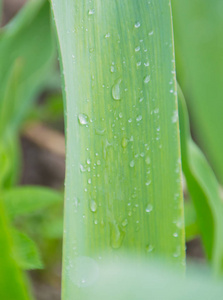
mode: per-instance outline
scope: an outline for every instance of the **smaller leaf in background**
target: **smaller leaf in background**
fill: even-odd
[[[0,177],[0,189],[5,188],[9,188],[13,185],[18,181],[20,166],[21,168],[20,153],[20,149],[18,141],[18,137],[14,134],[8,134],[10,135],[5,135],[4,140],[5,141],[1,140],[0,145],[0,164],[1,168]]]
[[[27,285],[26,287],[24,277],[16,262],[13,257],[13,243],[10,228],[3,208],[2,201],[0,201],[0,254],[1,252],[0,259],[0,299],[7,299],[26,300],[31,299],[28,294]]]
[[[220,194],[220,188],[216,178],[212,170],[203,154],[193,141],[190,135],[189,121],[188,118],[187,109],[183,94],[179,86],[178,87],[179,113],[180,117],[181,144],[182,162],[183,171],[186,178],[188,189],[196,211],[197,220],[206,254],[208,258],[211,262],[215,273],[223,273],[223,203]]]
[[[10,116],[11,120],[8,124],[8,127],[12,127],[17,131],[17,126],[21,123],[35,97],[42,89],[45,83],[45,79],[49,76],[52,66],[53,60],[55,56],[55,51],[50,18],[50,7],[48,1],[38,0],[38,1],[29,1],[13,20],[1,31],[0,52],[0,58],[1,62],[0,69],[0,108],[2,109],[3,102],[2,97],[5,93],[8,83],[7,83],[9,75],[8,76],[19,57],[21,67],[19,72],[19,76],[16,81],[17,86],[15,90],[13,90],[14,95],[13,106],[9,102],[7,106],[8,114],[4,108],[4,113]]]
[[[3,90],[3,93],[2,98],[0,104],[1,104],[0,117],[0,135],[4,137],[5,130],[7,133],[8,129],[6,126],[6,124],[10,123],[11,118],[13,113],[15,109],[16,99],[19,87],[19,80],[23,66],[23,63],[21,58],[17,58],[12,66],[12,68],[8,75],[5,86]]]
[[[195,209],[193,203],[190,201],[188,201],[184,203],[185,222],[185,226],[186,240],[187,242],[192,240],[197,236],[199,236],[200,232],[197,223],[197,218]]]
[[[36,211],[41,210],[50,206],[53,204],[63,201],[63,194],[49,188],[32,186],[26,186],[24,187],[16,187],[12,189],[3,191],[1,194],[3,200],[6,208],[10,217],[13,218],[19,215],[26,215]]]
[[[223,160],[222,151],[223,147],[222,128],[222,119],[223,103],[222,99],[223,91],[223,61],[222,57],[223,47],[223,0],[172,0],[174,32],[177,62],[177,73],[179,82],[185,94],[193,126],[193,132],[202,147],[217,175],[222,185],[223,182]]]
[[[20,267],[21,268],[25,270],[38,269],[42,269],[43,267],[43,263],[41,260],[40,256],[39,251],[34,241],[29,238],[28,236],[23,233],[13,229],[12,234],[13,242],[14,244],[13,255],[17,263]]]
[[[1,175],[0,188],[8,188],[14,184],[17,178],[14,174],[18,175],[20,169],[18,165],[19,159],[19,146],[16,135],[33,102],[37,96],[44,88],[46,79],[52,71],[52,67],[55,60],[55,48],[51,25],[50,14],[50,7],[48,1],[40,0],[29,1],[24,7],[10,23],[1,29],[0,36],[0,131],[0,162],[3,167],[4,171]],[[11,146],[9,139],[13,139],[14,150]],[[14,164],[16,157],[17,159],[16,164]]]
[[[5,205],[8,214],[12,221],[14,227],[25,233],[25,234],[16,235],[14,251],[18,251],[16,259],[21,266],[26,269],[36,268],[40,268],[42,267],[42,259],[47,266],[56,260],[60,261],[61,255],[61,241],[63,229],[63,194],[49,188],[33,186],[24,186],[2,191],[1,195]],[[38,253],[41,253],[41,261]],[[38,245],[38,250],[35,245]]]

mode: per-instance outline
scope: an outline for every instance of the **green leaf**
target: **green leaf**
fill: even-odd
[[[179,87],[178,91],[180,121],[181,139],[182,164],[187,183],[188,189],[196,211],[197,219],[202,239],[207,257],[212,263],[214,272],[219,273],[223,271],[223,238],[222,240],[223,232],[223,205],[217,180],[211,168],[207,162],[203,154],[192,140],[190,134],[189,123],[185,101],[182,92]]]
[[[50,14],[50,8],[48,2],[48,1],[37,0],[39,1],[30,1],[12,21],[1,31],[0,40],[0,58],[1,62],[0,71],[0,109],[1,113],[4,105],[4,114],[8,115],[11,119],[7,127],[1,117],[5,130],[10,128],[16,130],[27,111],[36,94],[39,92],[44,84],[45,79],[48,75],[54,54],[54,45],[51,31]],[[3,96],[7,87],[9,74],[14,67],[16,62],[19,64],[19,74],[17,71],[16,88],[12,90],[13,96],[6,101]]]
[[[33,186],[26,186],[22,187],[17,187],[7,190],[2,191],[1,196],[4,202],[6,208],[10,217],[13,218],[16,216],[20,215],[24,216],[40,210],[42,210],[50,206],[63,200],[63,195],[56,191],[49,188]]]
[[[7,188],[11,186],[17,178],[19,170],[18,144],[16,136],[23,120],[36,96],[42,89],[45,84],[45,80],[50,72],[55,52],[51,29],[49,2],[40,0],[34,1],[29,2],[9,24],[1,30],[0,35],[0,134],[1,141],[0,150],[0,160],[3,171],[1,174],[0,188]]]
[[[14,134],[9,134],[5,135],[4,140],[2,138],[0,145],[0,164],[1,168],[0,177],[0,188],[8,188],[15,184],[18,180],[20,167],[21,167],[20,158],[20,150],[19,146],[18,137]]]
[[[50,224],[45,223],[43,226],[43,235],[45,238],[52,239],[61,239],[63,235],[63,218],[59,216],[58,216],[56,220],[51,220]]]
[[[14,248],[13,251],[14,257],[17,263],[20,267],[21,268],[25,270],[37,269],[41,269],[43,268],[43,264],[40,257],[39,252],[36,245],[34,241],[29,238],[28,236],[23,233],[13,229],[12,234],[14,244]]]
[[[197,218],[195,209],[193,203],[192,204],[190,200],[189,202],[185,202],[184,206],[185,218],[185,226],[186,240],[187,242],[194,239],[195,237],[200,235],[199,226],[198,228],[197,222]]]
[[[177,300],[200,299],[204,300],[217,299],[221,299],[223,291],[222,282],[213,280],[205,268],[201,266],[194,266],[189,269],[187,278],[178,272],[162,262],[150,263],[144,261],[141,265],[135,262],[135,257],[130,257],[124,259],[118,263],[107,261],[99,263],[91,259],[82,256],[74,267],[78,271],[70,279],[72,283],[77,285],[82,293],[84,300],[96,300],[100,299],[115,300],[134,300],[138,299],[143,300]],[[85,263],[85,269],[80,268]]]
[[[215,0],[211,1],[207,0],[172,0],[174,21],[174,27],[177,61],[177,72],[179,82],[185,94],[191,116],[193,127],[193,131],[197,139],[212,165],[221,183],[223,183],[223,166],[222,151],[223,147],[222,130],[222,119],[223,103],[222,99],[223,89],[222,78],[223,62],[222,58],[223,40],[220,36],[223,36],[223,0]]]
[[[124,253],[133,253],[137,259],[150,259],[157,255],[174,262],[178,265],[184,264],[184,230],[181,176],[181,168],[175,74],[170,3],[162,0],[142,1],[129,0],[115,1],[106,0],[92,1],[79,1],[71,0],[65,1],[53,0],[52,5],[58,34],[61,53],[61,60],[65,82],[65,104],[67,152],[64,250],[63,283],[63,299],[82,298],[82,291],[70,281],[72,269],[79,257],[84,256],[98,260],[108,254],[118,259]]]
[[[1,270],[0,275],[0,299],[7,299],[26,300],[30,299],[28,295],[27,288],[25,285],[24,277],[19,268],[16,262],[13,257],[13,245],[10,228],[6,217],[4,211],[1,200],[0,203],[0,254],[1,252],[0,259],[0,266]]]

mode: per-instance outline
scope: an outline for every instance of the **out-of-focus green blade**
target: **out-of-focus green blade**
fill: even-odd
[[[52,205],[57,203],[62,202],[63,197],[62,193],[56,191],[48,188],[43,187],[31,186],[26,186],[22,187],[16,187],[9,190],[6,190],[1,193],[1,196],[3,200],[9,216],[12,218],[16,216],[22,216],[30,214],[34,212],[37,212],[51,206]]]
[[[7,219],[4,213],[3,207],[0,201],[0,254],[1,252],[0,259],[0,299],[7,299],[26,300],[30,299],[27,291],[25,286],[25,282],[21,272],[18,267],[13,257],[13,246],[11,238],[11,234],[7,220]]]
[[[211,260],[215,274],[223,271],[223,217],[223,205],[217,180],[213,172],[201,151],[191,139],[186,104],[182,93],[179,87],[178,91],[181,138],[182,166],[187,182],[188,189],[194,204],[196,210],[197,220],[200,230],[206,254],[209,260]]]
[[[194,239],[196,237],[200,235],[199,226],[198,228],[197,222],[197,218],[195,209],[193,203],[190,201],[184,203],[185,221],[185,232],[186,240],[187,242]]]
[[[18,164],[18,146],[15,141],[18,130],[30,106],[37,94],[42,88],[48,75],[52,65],[52,61],[55,52],[51,29],[50,12],[50,7],[48,2],[43,0],[31,0],[11,22],[4,28],[0,31],[0,160],[2,171],[0,177],[0,187],[10,187],[14,182],[19,169]]]
[[[0,164],[1,168],[0,177],[0,188],[4,187],[5,188],[10,187],[17,182],[20,168],[20,150],[19,145],[18,138],[17,134],[9,134],[5,136],[4,135],[4,140],[1,136],[0,143]]]
[[[94,275],[85,287],[84,292],[85,300],[96,300],[100,299],[115,300],[134,300],[138,299],[142,300],[146,300],[150,299],[155,300],[176,300],[201,299],[203,300],[218,299],[222,298],[223,289],[221,281],[217,282],[211,279],[207,269],[200,266],[189,268],[188,276],[182,278],[181,274],[174,269],[170,270],[169,266],[164,266],[162,261],[162,268],[160,263],[149,264],[145,261],[141,266],[137,265],[133,258],[130,260],[124,260],[120,263],[110,262],[105,261],[103,264],[93,264],[89,266],[88,275],[91,276],[91,272]]]
[[[79,272],[78,265],[84,272],[90,260],[97,261],[103,259],[106,254],[118,260],[122,254],[133,253],[136,259],[151,258],[158,255],[179,265],[184,264],[184,230],[180,156],[175,73],[170,2],[161,0],[145,1],[125,0],[119,1],[101,0],[95,1],[53,0],[52,3],[59,40],[65,85],[66,107],[66,124],[67,150],[65,222],[64,242],[63,299],[84,299],[84,292],[78,285],[85,285],[85,280]]]
[[[43,267],[43,263],[41,260],[38,248],[34,241],[28,237],[28,236],[21,232],[16,230],[12,230],[13,246],[13,254],[14,258],[19,266],[21,268],[25,270],[38,269],[42,269]]]
[[[8,116],[7,119],[8,122],[7,131],[13,126],[15,130],[30,105],[30,103],[43,85],[46,77],[49,73],[50,66],[52,63],[52,59],[54,56],[54,45],[51,30],[50,13],[50,9],[48,1],[40,0],[31,0],[11,22],[1,31],[0,40],[0,107],[1,113],[4,106],[5,115],[9,115],[8,110],[10,113],[10,120]],[[11,70],[13,69],[16,62],[19,62],[20,68],[16,81],[16,88],[12,91],[13,95],[12,99],[5,100],[5,91]],[[1,122],[6,121],[5,118],[1,118]]]
[[[223,103],[222,99],[223,91],[223,61],[222,57],[223,47],[223,0],[186,0],[172,0],[174,21],[174,31],[176,47],[177,67],[177,71],[178,79],[184,91],[192,118],[193,130],[202,147],[207,155],[221,183],[223,183],[223,160],[222,151],[223,147],[222,128],[222,119]]]

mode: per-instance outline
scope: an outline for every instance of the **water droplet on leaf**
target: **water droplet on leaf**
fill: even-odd
[[[133,168],[135,165],[135,163],[133,159],[130,163],[130,167]]]
[[[153,210],[153,208],[152,204],[148,204],[146,208],[146,212],[149,213]]]
[[[89,121],[89,117],[85,114],[79,114],[78,117],[78,121],[80,125],[88,125]]]
[[[147,245],[146,247],[146,251],[149,253],[153,251],[154,249],[155,248],[151,245]]]
[[[117,249],[121,247],[125,234],[124,230],[122,230],[122,229],[119,225],[115,223],[111,223],[110,226],[110,231],[111,247],[115,249]]]
[[[96,212],[97,210],[97,203],[92,199],[91,198],[90,204],[90,208],[91,212]]]
[[[142,120],[142,115],[140,115],[136,117],[136,121],[138,122]]]
[[[93,15],[95,13],[95,9],[91,9],[88,11],[88,15]]]
[[[144,79],[144,83],[148,83],[150,80],[150,76],[148,74]]]
[[[126,148],[128,144],[128,139],[124,137],[123,136],[121,144],[123,148]]]
[[[112,96],[114,100],[121,100],[121,89],[120,85],[122,81],[121,79],[118,79],[114,84],[112,88]]]
[[[141,26],[140,22],[136,22],[134,26],[135,28],[139,28]]]
[[[128,225],[128,220],[126,219],[124,219],[122,223],[122,226],[125,227]]]

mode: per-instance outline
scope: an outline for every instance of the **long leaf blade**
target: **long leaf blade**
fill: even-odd
[[[64,299],[71,299],[76,291],[81,300],[82,291],[77,287],[86,285],[78,266],[84,270],[92,259],[97,261],[105,255],[118,256],[127,252],[133,253],[139,259],[145,256],[149,259],[155,255],[160,255],[180,265],[184,259],[184,239],[180,157],[174,57],[173,52],[172,27],[169,1],[76,1],[70,0],[66,2],[52,1],[59,40],[65,81],[67,154],[64,254]]]
[[[223,232],[223,223],[222,219],[223,211],[223,206],[220,194],[219,184],[212,170],[202,152],[193,141],[190,135],[189,122],[186,105],[183,94],[179,86],[178,90],[181,137],[181,143],[182,161],[183,171],[185,175],[189,192],[193,201],[196,212],[198,223],[207,257],[212,263],[213,269],[215,273],[222,273],[223,263],[223,244],[222,240]]]
[[[11,299],[26,300],[30,299],[27,290],[27,286],[26,288],[24,278],[22,275],[21,271],[13,258],[13,252],[12,254],[13,246],[12,239],[10,230],[8,222],[4,212],[2,203],[0,201],[0,254],[1,252],[0,261],[0,266],[1,270],[0,275],[0,299]]]
[[[222,77],[223,63],[222,56],[223,40],[221,37],[223,34],[223,20],[222,16],[223,8],[223,2],[220,0],[207,1],[209,0],[172,0],[174,23],[174,31],[176,46],[177,68],[178,80],[185,94],[187,103],[191,114],[191,120],[193,123],[193,131],[197,140],[207,156],[213,167],[221,183],[223,182],[223,167],[222,150],[223,146],[222,133],[222,117],[223,103],[222,98],[223,90]]]

